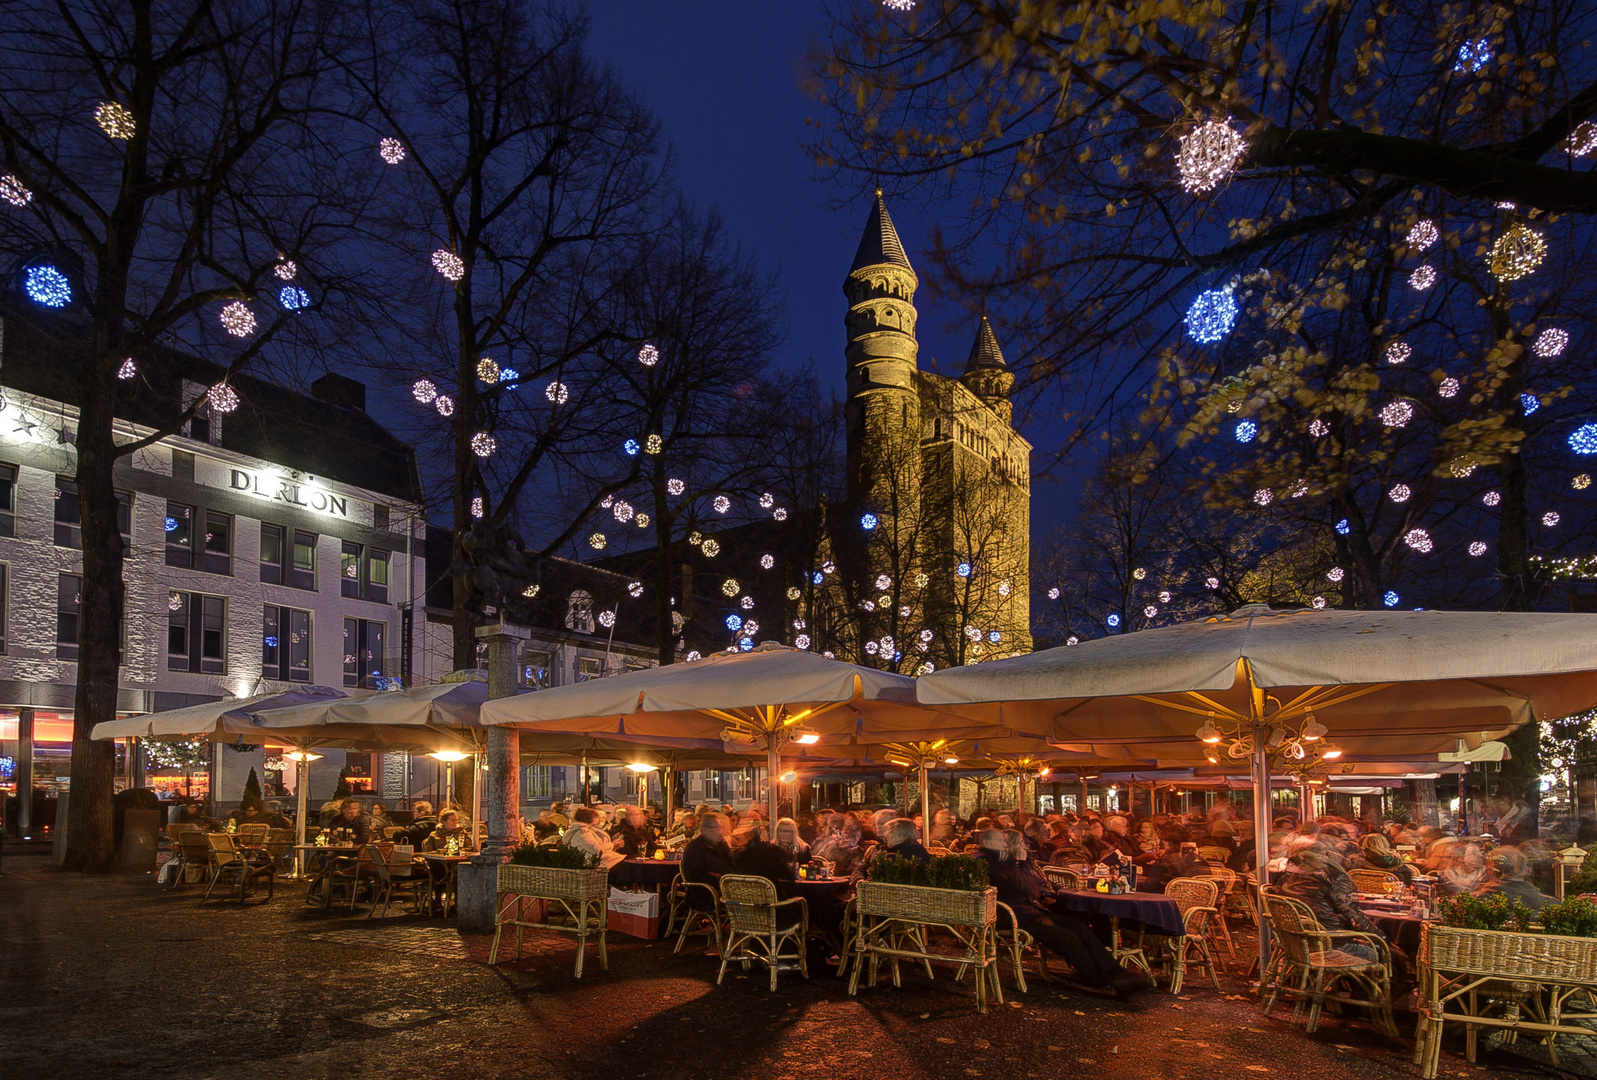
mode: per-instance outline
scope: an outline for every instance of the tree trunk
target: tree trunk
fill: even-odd
[[[456,383],[456,408],[450,424],[453,441],[452,504],[453,539],[452,544],[452,657],[455,670],[473,669],[478,666],[476,630],[480,615],[470,597],[469,566],[462,540],[477,521],[472,511],[477,475],[476,461],[471,446],[476,408],[476,367],[478,360],[469,315],[469,299],[466,280],[456,284],[457,298],[455,307],[460,355]],[[489,509],[484,502],[483,514]]]
[[[1435,780],[1411,780],[1411,812],[1414,825],[1437,827],[1439,823],[1438,803]]]
[[[666,487],[665,464],[661,456],[655,456],[652,482],[655,510],[655,569],[654,573],[657,661],[662,667],[674,663],[676,638],[672,616],[673,610],[671,600],[676,591],[676,584],[673,578],[673,566],[671,542],[674,526],[674,515],[667,510],[668,491]],[[688,600],[686,596],[679,598],[682,612],[688,612]]]

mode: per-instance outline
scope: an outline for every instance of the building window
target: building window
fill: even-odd
[[[586,590],[576,590],[568,597],[568,608],[565,620],[565,628],[581,633],[588,634],[594,633],[595,622],[593,608],[593,598]]]
[[[54,536],[56,545],[71,548],[81,549],[81,512],[77,484],[58,475],[56,479],[55,498],[55,517]]]
[[[226,601],[221,597],[174,591],[169,594],[168,670],[219,674],[225,673]]]
[[[386,504],[373,503],[373,529],[379,531],[389,530],[390,526],[390,509]]]
[[[18,470],[16,466],[0,464],[0,536],[15,537],[15,492]]]
[[[233,522],[231,515],[218,511],[208,510],[205,519],[206,532],[202,570],[216,574],[231,575],[231,542]]]
[[[316,534],[295,530],[294,537],[292,574],[290,584],[294,587],[311,591],[316,591],[316,564],[315,560],[317,539]]]
[[[361,598],[360,568],[362,546],[345,540],[341,547],[340,570],[341,596],[348,598]]]
[[[380,689],[387,685],[388,670],[385,653],[386,623],[361,619],[345,618],[344,623],[344,684],[349,687]]]
[[[58,659],[76,661],[79,656],[79,644],[82,580],[80,575],[60,574],[58,586],[56,653]]]
[[[550,766],[526,766],[522,768],[521,793],[524,800],[552,798],[553,792],[551,770]]]
[[[195,440],[213,445],[221,445],[222,435],[222,416],[218,413],[213,413],[208,397],[208,387],[185,380],[183,384],[184,405],[186,409],[202,396],[208,398],[201,403],[192,418],[181,427],[180,433]]]
[[[311,682],[311,614],[307,611],[272,605],[265,605],[263,621],[263,674],[266,678],[289,682]]]
[[[285,528],[282,526],[262,523],[260,534],[260,581],[264,583],[282,584],[284,580]]]
[[[165,560],[167,566],[189,568],[193,567],[193,529],[195,509],[190,506],[167,502],[164,524],[166,551]]]
[[[9,614],[9,564],[0,563],[0,654],[7,653]]]
[[[577,682],[583,682],[603,677],[604,671],[602,658],[588,657],[579,657],[577,661]]]
[[[552,655],[547,651],[525,650],[523,654],[522,671],[522,682],[525,687],[536,689],[548,688],[554,685]]]
[[[389,594],[391,553],[385,550],[371,549],[366,562],[365,598],[369,601],[380,603],[388,603]]]

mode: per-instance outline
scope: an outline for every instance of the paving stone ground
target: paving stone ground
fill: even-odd
[[[196,887],[161,893],[148,875],[79,876],[45,870],[42,858],[7,858],[0,894],[0,1078],[120,1078],[467,1078],[738,1080],[842,1080],[1097,1077],[1109,1080],[1249,1078],[1387,1080],[1415,1078],[1411,1038],[1388,1040],[1357,1016],[1327,1017],[1313,1037],[1292,1023],[1287,1008],[1266,1019],[1236,971],[1223,973],[1221,991],[1190,981],[1178,999],[1159,991],[1122,1003],[1035,981],[1023,996],[1006,976],[1006,1003],[979,1017],[967,982],[906,972],[902,989],[883,981],[852,999],[830,970],[784,974],[774,994],[761,973],[729,972],[724,986],[715,985],[717,962],[697,951],[674,956],[668,945],[611,935],[607,971],[590,951],[587,977],[572,978],[573,940],[567,935],[533,935],[520,961],[486,966],[488,940],[395,906],[387,919],[367,920],[364,908],[312,909],[289,882],[268,903],[200,902]],[[1463,1060],[1461,1038],[1443,1050],[1444,1077],[1597,1077],[1597,1042],[1560,1044],[1561,1068],[1551,1068],[1539,1046],[1492,1049],[1474,1066]]]

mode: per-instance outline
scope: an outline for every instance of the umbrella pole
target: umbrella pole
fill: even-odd
[[[1272,814],[1270,778],[1266,744],[1267,730],[1256,718],[1253,728],[1253,802],[1256,882],[1260,893],[1260,916],[1258,928],[1258,959],[1261,987],[1269,960],[1270,938],[1268,920],[1264,917],[1262,895],[1263,888],[1268,885],[1269,837]]]
[[[590,805],[590,796],[589,773],[588,758],[587,751],[584,750],[581,757],[582,787],[582,805],[585,807]]]
[[[774,828],[778,810],[779,757],[776,737],[774,733],[767,737],[768,803],[768,816],[767,825],[771,831],[769,836],[774,837]]]
[[[664,832],[669,832],[673,823],[674,780],[672,767],[666,766],[661,773],[663,784]]]
[[[928,786],[928,768],[924,759],[920,762],[919,771],[920,796],[922,819],[922,842],[929,845],[930,841],[930,825],[931,821],[930,802]]]
[[[306,842],[306,818],[308,810],[308,776],[309,762],[304,758],[302,750],[300,759],[297,763],[296,800],[297,805],[296,816],[297,845],[296,856],[296,877],[302,879],[305,875],[306,852],[301,848]]]

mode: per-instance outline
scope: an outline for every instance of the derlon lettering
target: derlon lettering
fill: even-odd
[[[319,488],[307,487],[287,478],[265,477],[250,471],[235,468],[231,470],[230,488],[259,498],[294,506],[314,512],[348,518],[347,499]]]

